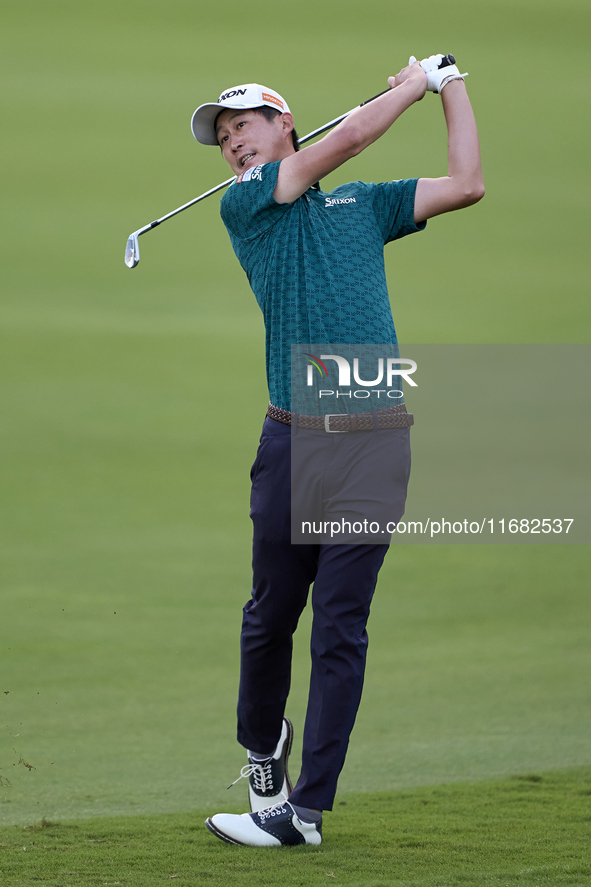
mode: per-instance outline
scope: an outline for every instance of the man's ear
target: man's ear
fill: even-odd
[[[290,112],[286,112],[281,115],[281,121],[284,135],[290,133],[294,128],[294,121],[293,116]]]

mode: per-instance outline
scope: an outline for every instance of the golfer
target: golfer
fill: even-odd
[[[367,414],[308,416],[291,412],[291,345],[311,343],[397,343],[383,267],[384,244],[425,228],[428,218],[476,203],[484,194],[477,131],[463,77],[455,65],[439,68],[443,55],[411,63],[388,80],[391,90],[353,112],[324,138],[299,151],[292,113],[280,94],[259,84],[245,84],[224,91],[217,102],[201,105],[192,117],[192,130],[199,143],[218,146],[236,178],[221,200],[221,213],[234,249],[263,312],[266,330],[266,363],[270,402],[256,459],[252,469],[253,588],[243,616],[237,738],[247,751],[247,763],[240,774],[248,779],[251,812],[238,815],[219,813],[206,820],[210,830],[227,843],[260,846],[322,843],[322,812],[331,810],[361,696],[367,647],[366,623],[380,568],[388,548],[386,544],[328,544],[313,538],[309,544],[291,544],[291,447],[293,430],[321,446],[371,440],[390,447],[392,469],[380,495],[402,516],[410,467],[409,428],[412,421],[403,403],[371,407]],[[448,132],[448,176],[373,183],[351,182],[325,194],[317,183],[384,135],[403,112],[423,97],[427,89],[440,94]],[[293,727],[284,714],[290,686],[292,637],[312,586],[313,615],[310,689],[303,738],[302,768],[296,786],[292,788],[287,766]]]

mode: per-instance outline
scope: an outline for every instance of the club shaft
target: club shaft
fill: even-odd
[[[234,181],[236,177],[234,176],[212,188],[195,198],[158,219],[154,221],[135,232],[138,236],[156,227],[163,222],[176,215],[195,204],[225,187],[229,186]]]
[[[391,88],[389,86],[386,90],[368,99],[349,111],[303,137],[298,140],[298,144],[302,145],[308,141],[340,123],[341,122],[358,108],[363,106],[389,92]]]
[[[212,188],[195,198],[135,232],[137,236],[151,230],[170,218],[178,214],[209,196],[226,187],[236,180],[236,176],[234,176]],[[375,96],[355,108],[338,117],[321,127],[311,132],[297,141],[300,145],[305,143],[338,124],[359,107],[378,97],[379,96]]]

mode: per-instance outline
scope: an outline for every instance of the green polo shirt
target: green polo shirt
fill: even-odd
[[[387,288],[383,251],[386,243],[423,229],[426,223],[416,225],[413,220],[416,179],[380,183],[351,182],[328,193],[312,188],[291,204],[278,204],[273,197],[281,160],[248,169],[228,188],[221,202],[221,215],[235,251],[263,313],[266,331],[266,364],[270,401],[283,409],[291,409],[291,345],[310,343],[397,343]]]

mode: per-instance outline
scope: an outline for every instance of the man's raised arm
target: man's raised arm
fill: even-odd
[[[420,223],[436,215],[469,206],[479,201],[485,194],[481,165],[478,135],[474,116],[466,90],[464,82],[460,80],[453,80],[444,86],[441,96],[448,132],[448,175],[440,178],[419,178],[415,196],[414,219],[415,223]]]
[[[389,77],[388,82],[392,89],[383,95],[355,110],[331,132],[314,144],[282,160],[274,195],[275,200],[280,203],[291,203],[303,194],[313,184],[333,171],[381,137],[404,111],[425,95],[427,76],[417,61],[404,69],[395,77]]]

